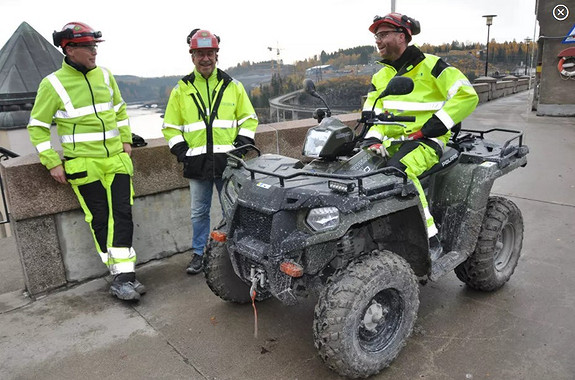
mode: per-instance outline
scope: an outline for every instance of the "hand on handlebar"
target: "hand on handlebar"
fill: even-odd
[[[390,157],[389,153],[388,152],[383,144],[377,143],[379,144],[374,144],[370,146],[369,147],[368,149],[380,155],[385,158]]]

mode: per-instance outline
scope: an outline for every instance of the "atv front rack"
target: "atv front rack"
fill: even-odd
[[[261,174],[271,176],[277,178],[281,187],[285,187],[285,181],[301,176],[325,178],[335,180],[356,181],[359,194],[366,194],[363,181],[365,178],[380,174],[397,176],[402,178],[402,187],[406,187],[408,183],[408,179],[407,174],[394,167],[385,167],[369,172],[363,172],[356,174],[342,174],[318,172],[307,171],[296,168],[290,173],[286,174],[282,174],[259,168],[255,168],[247,163],[241,158],[232,154],[235,150],[226,153],[229,157],[228,164],[236,168],[242,167],[246,170],[250,172],[250,177],[253,182],[256,174]],[[252,145],[245,145],[240,148],[247,148],[255,150],[259,157],[261,153],[259,149]]]

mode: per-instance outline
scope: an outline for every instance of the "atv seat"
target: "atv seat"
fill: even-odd
[[[438,163],[433,166],[428,170],[421,174],[418,178],[421,180],[452,165],[452,164],[456,163],[460,153],[459,151],[453,148],[446,146],[444,151]],[[454,141],[458,138],[457,137],[461,130],[462,124],[461,122],[454,125],[451,129],[452,134],[450,139]]]
[[[428,170],[421,174],[418,178],[421,180],[433,174],[443,170],[451,166],[456,163],[459,156],[459,151],[451,147],[447,146],[444,151],[438,163],[433,166]]]

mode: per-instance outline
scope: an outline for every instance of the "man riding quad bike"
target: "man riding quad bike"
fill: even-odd
[[[523,233],[522,213],[513,202],[504,198],[489,196],[494,180],[526,164],[527,149],[521,132],[503,129],[483,131],[461,130],[454,134],[439,162],[419,178],[429,200],[429,207],[438,227],[443,254],[437,258],[430,255],[425,214],[413,183],[399,170],[385,166],[386,158],[367,149],[358,148],[362,139],[373,125],[384,124],[400,126],[410,118],[384,113],[363,120],[355,127],[363,126],[358,134],[332,115],[327,106],[316,113],[320,124],[308,130],[302,154],[314,159],[306,164],[297,159],[274,154],[262,154],[253,146],[258,156],[246,161],[230,152],[221,202],[225,212],[224,220],[212,233],[205,254],[205,276],[210,289],[223,300],[238,303],[260,301],[273,296],[287,305],[293,305],[304,297],[318,294],[313,326],[314,343],[325,363],[341,375],[355,378],[373,375],[390,364],[399,353],[413,329],[419,306],[419,282],[434,281],[454,269],[459,279],[474,289],[493,291],[503,286],[513,273],[520,255]],[[414,86],[410,78],[395,77],[380,97],[409,93]],[[500,144],[487,139],[495,135],[504,135],[504,141]],[[308,92],[324,101],[308,81]]]

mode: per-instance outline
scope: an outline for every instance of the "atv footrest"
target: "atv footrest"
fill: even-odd
[[[433,262],[431,270],[429,277],[430,280],[435,281],[448,272],[455,269],[458,265],[466,260],[468,256],[465,253],[456,251],[450,251]]]

